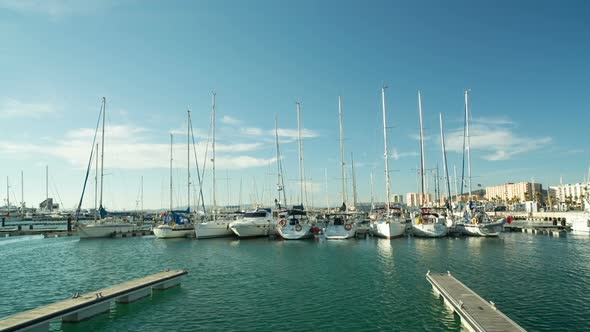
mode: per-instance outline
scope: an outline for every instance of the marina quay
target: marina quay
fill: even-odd
[[[448,1],[266,1],[0,0],[0,295],[0,332],[163,331],[435,331],[590,331],[590,162],[588,101],[590,2],[581,0],[500,2]]]

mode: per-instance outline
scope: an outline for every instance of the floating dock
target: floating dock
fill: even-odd
[[[113,300],[119,303],[128,303],[151,295],[152,290],[166,289],[180,284],[180,277],[187,274],[187,270],[175,270],[163,272],[85,294],[74,294],[72,298],[1,319],[0,324],[0,332],[15,331],[49,331],[49,322],[60,319],[64,322],[77,322],[110,310],[110,305]]]
[[[486,301],[473,291],[458,280],[448,272],[444,274],[433,274],[428,271],[426,278],[431,284],[436,295],[442,296],[446,305],[460,316],[463,325],[470,331],[525,331],[524,329],[498,310],[492,302]]]

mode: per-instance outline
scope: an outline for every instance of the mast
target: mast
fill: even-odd
[[[215,158],[215,114],[216,98],[216,94],[214,91],[212,94],[212,160],[211,158],[212,166],[212,171],[213,201],[213,220],[216,220],[217,205],[216,196],[216,183]]]
[[[144,220],[144,197],[143,176],[141,176],[141,190],[140,188],[141,196],[140,194],[141,203],[140,207],[141,211],[142,221]]]
[[[50,198],[49,197],[48,190],[48,165],[46,165],[46,199]]]
[[[328,179],[327,168],[323,169],[326,171],[324,173],[325,177],[325,188],[326,204],[326,208],[330,209],[329,208],[329,198],[328,183]]]
[[[447,194],[449,205],[452,210],[452,205],[450,205],[451,201],[451,189],[449,176],[448,171],[448,169],[446,151],[444,136],[443,123],[443,117],[442,113],[443,112],[439,113],[440,130],[441,140],[441,145],[443,161],[443,170],[445,177],[445,182]]]
[[[343,124],[342,117],[341,96],[338,96],[339,119],[340,139],[340,145],[341,165],[342,197],[343,205],[346,205],[346,199],[347,201],[346,192],[347,194],[346,185],[345,162],[344,151]]]
[[[187,201],[189,214],[190,216],[190,193],[191,189],[190,172],[190,110],[191,109],[187,110]]]
[[[471,166],[470,147],[469,124],[469,91],[467,88],[464,92],[465,100],[465,116],[466,126],[465,130],[466,134],[466,148],[467,152],[468,172],[468,181],[469,197],[469,201],[473,200],[472,199],[472,181]]]
[[[420,140],[421,162],[421,171],[420,169],[421,175],[421,205],[424,206],[425,204],[425,164],[424,147],[423,126],[422,107],[421,96],[421,92],[422,91],[418,90],[418,107],[419,111],[420,131]]]
[[[10,215],[10,206],[9,189],[9,178],[7,175],[6,182],[7,186],[6,188],[7,200],[6,198],[7,203],[6,208],[7,206],[7,214]]]
[[[24,174],[22,170],[21,171],[21,215],[24,216],[25,210],[24,192]]]
[[[99,161],[98,157],[95,157],[96,161],[95,174],[95,186],[94,205],[94,221],[96,221],[98,212],[98,207],[97,203],[98,199],[98,175],[99,165]],[[96,147],[96,151],[98,152],[99,145],[97,142]]]
[[[280,157],[279,140],[278,131],[278,117],[275,113],[275,138],[276,148],[277,170],[277,181],[278,201],[279,205],[281,201],[281,191],[283,195],[283,205],[286,206],[286,195],[284,186],[284,182],[282,174],[282,163]]]
[[[353,205],[356,209],[357,205],[357,196],[356,181],[356,177],[354,165],[353,153],[351,151],[351,162],[352,172],[353,190]]]
[[[373,171],[371,171],[370,176],[371,194],[371,208],[374,208],[374,186]]]
[[[304,183],[303,162],[303,158],[302,141],[301,137],[300,114],[300,103],[298,102],[296,103],[297,117],[298,134],[299,150],[299,166],[300,188],[300,195],[301,205],[305,204],[304,203]]]
[[[390,187],[389,164],[388,148],[387,141],[387,126],[386,119],[385,96],[385,89],[387,88],[384,84],[381,91],[382,101],[383,128],[384,136],[384,153],[385,161],[386,195],[386,208],[389,216],[390,205],[389,207]]]
[[[169,212],[172,213],[173,207],[173,192],[172,173],[173,153],[173,135],[171,132],[170,137],[170,185],[169,183],[170,189],[170,197],[169,208]]]
[[[455,200],[456,200],[459,193],[458,188],[457,175],[456,164],[454,164],[454,176],[453,176],[455,191]]]
[[[104,147],[105,129],[105,125],[106,101],[106,97],[102,97],[102,106],[103,110],[102,115],[103,115],[102,122],[101,146],[101,166],[100,175],[101,173],[100,180],[100,193],[99,206],[99,210],[103,210],[103,198],[104,164]],[[102,217],[99,218],[102,219]]]

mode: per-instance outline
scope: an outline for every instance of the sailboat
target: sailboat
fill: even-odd
[[[292,210],[287,211],[285,218],[280,219],[278,223],[277,232],[283,239],[290,240],[295,240],[307,238],[312,236],[311,230],[312,226],[306,211],[303,209],[305,178],[304,180],[303,150],[301,134],[300,117],[300,103],[297,103],[298,138],[299,146],[299,165],[300,187],[300,206],[294,206]],[[277,168],[279,173],[278,177],[279,201],[281,191],[285,197],[281,172],[282,171],[280,158],[277,121],[275,117],[275,128]]]
[[[100,200],[98,213],[95,217],[94,221],[86,223],[77,223],[78,232],[79,238],[92,238],[109,237],[116,233],[125,233],[135,231],[140,229],[139,224],[134,224],[114,213],[109,214],[103,206],[103,189],[104,167],[104,143],[106,104],[106,98],[103,96],[102,101],[101,110],[95,133],[85,180],[81,197],[76,213],[76,219],[78,222],[82,203],[94,152],[94,148],[99,125],[101,121],[102,114],[101,154],[100,177]]]
[[[420,125],[420,140],[421,162],[421,209],[416,215],[415,220],[413,217],[412,229],[413,235],[421,237],[441,237],[446,236],[448,232],[448,228],[446,224],[446,217],[438,213],[440,211],[430,211],[425,204],[425,162],[424,149],[423,126],[421,95],[420,89],[418,92],[418,105]]]
[[[390,187],[389,164],[389,160],[387,138],[387,128],[385,102],[385,86],[383,86],[381,90],[383,124],[384,140],[385,172],[386,197],[385,212],[377,216],[371,225],[373,234],[378,237],[389,239],[404,236],[406,228],[405,220],[400,209],[395,209],[390,206]]]
[[[469,120],[469,90],[464,90],[465,106],[465,128],[464,143],[467,151],[468,169],[469,201],[463,213],[462,223],[457,224],[462,227],[463,233],[470,236],[478,236],[491,237],[498,236],[503,229],[503,225],[510,219],[504,218],[496,220],[492,220],[483,209],[484,208],[474,206],[472,200],[471,164],[470,151]]]
[[[338,96],[339,123],[340,131],[340,143],[341,165],[342,187],[342,200],[343,202],[339,212],[326,215],[327,221],[326,228],[324,232],[325,239],[339,240],[352,238],[354,237],[358,226],[351,214],[347,213],[346,196],[346,188],[344,152],[342,116],[342,108],[341,97]]]
[[[194,224],[194,229],[196,238],[201,239],[233,236],[234,232],[229,227],[230,223],[235,220],[230,216],[221,219],[217,214],[216,189],[215,181],[216,177],[215,162],[215,129],[216,95],[214,92],[212,95],[212,112],[211,119],[212,141],[212,155],[211,159],[212,165],[212,180],[213,208],[211,218]]]
[[[163,224],[157,226],[153,228],[154,235],[158,238],[181,238],[191,236],[194,231],[194,227],[189,217],[186,217],[185,215],[173,210],[172,193],[173,186],[172,171],[173,153],[172,155],[173,139],[173,135],[170,134],[170,205],[169,210],[164,217]],[[190,111],[187,111],[187,171],[188,169],[187,178],[188,186],[187,195],[188,207],[186,212],[188,216],[190,216]]]

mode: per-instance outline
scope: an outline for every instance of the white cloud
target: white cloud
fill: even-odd
[[[521,135],[515,131],[512,121],[502,118],[498,119],[486,118],[480,118],[472,121],[473,125],[470,125],[470,145],[472,150],[481,150],[486,152],[483,158],[490,161],[507,160],[517,155],[536,150],[552,142],[552,138],[547,136],[539,137],[530,137]],[[445,140],[447,151],[462,152],[463,146],[463,127],[452,130],[448,133]]]
[[[106,128],[105,143],[105,168],[118,169],[136,169],[169,168],[170,145],[166,143],[144,143],[148,141],[144,134],[149,131],[144,128],[125,125],[113,125]],[[75,168],[86,169],[94,135],[94,129],[88,128],[80,128],[67,132],[64,139],[42,143],[38,145],[26,143],[0,142],[0,153],[16,156],[23,156],[28,155],[36,158],[40,155],[47,155],[57,157],[65,160]],[[216,144],[216,163],[218,167],[226,169],[240,169],[264,166],[274,162],[274,158],[263,158],[243,154],[260,149],[264,144],[257,142],[252,143]],[[174,167],[183,168],[186,164],[186,143],[182,142],[173,145],[173,160]],[[203,141],[196,144],[197,155],[202,165],[207,147],[207,143]],[[209,147],[207,159],[210,159],[211,147]],[[191,160],[195,156],[191,150]],[[190,163],[194,165],[194,159]]]
[[[234,126],[237,126],[241,124],[242,122],[239,120],[233,117],[226,115],[224,115],[221,120],[222,123]]]
[[[400,158],[409,157],[416,157],[419,155],[418,152],[413,151],[405,152],[398,152],[396,148],[394,147],[390,152],[390,158],[394,160],[399,160]]]
[[[11,98],[5,98],[0,101],[0,117],[7,118],[38,118],[48,114],[55,113],[56,111],[55,107],[49,103],[42,103],[24,102]]]
[[[92,1],[70,0],[0,0],[0,8],[21,13],[30,13],[46,15],[52,17],[58,17],[81,14],[89,14],[104,9],[112,7],[121,2],[121,1],[108,0]]]

